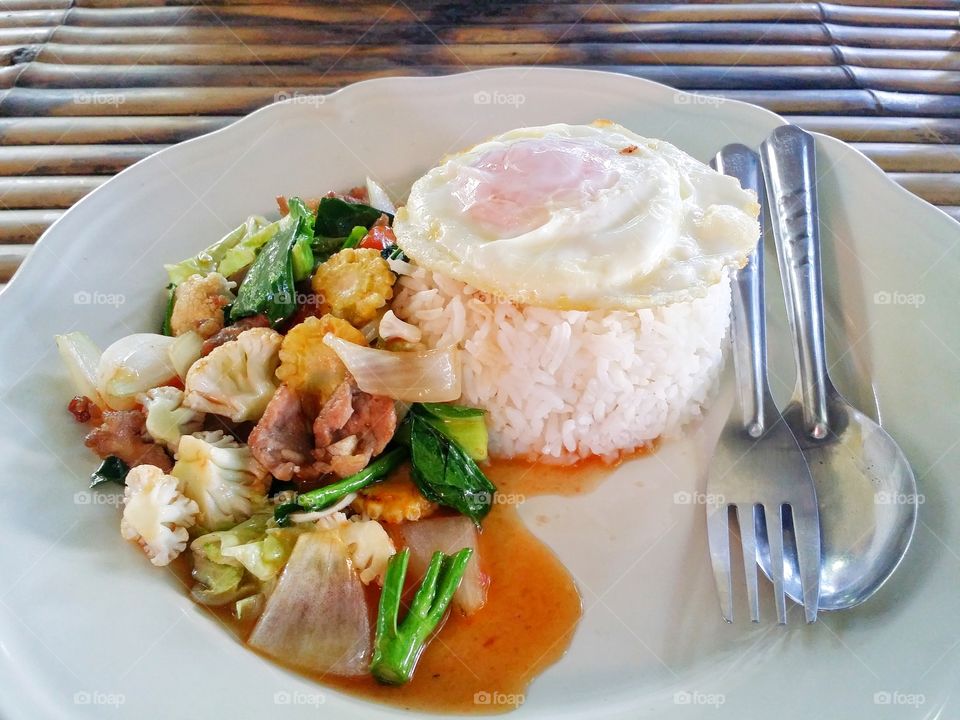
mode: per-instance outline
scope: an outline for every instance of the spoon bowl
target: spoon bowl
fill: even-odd
[[[832,431],[825,439],[814,439],[804,432],[802,407],[794,401],[783,412],[784,419],[794,432],[810,468],[816,489],[820,514],[821,539],[820,610],[830,611],[852,607],[871,597],[892,574],[905,554],[915,529],[917,518],[917,489],[912,469],[895,441],[872,419],[853,407],[834,391],[827,399]],[[802,602],[799,567],[792,539],[793,528],[785,523],[784,587],[787,594],[797,602]],[[758,535],[758,556],[765,572],[769,574],[769,547],[765,533]]]

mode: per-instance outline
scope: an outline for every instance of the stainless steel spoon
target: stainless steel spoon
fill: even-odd
[[[798,439],[813,475],[820,510],[821,554],[820,610],[836,610],[855,606],[872,596],[897,568],[911,541],[917,520],[917,491],[913,471],[897,444],[878,424],[848,403],[838,392],[829,378],[825,352],[814,138],[794,125],[778,127],[761,146],[764,174],[798,370],[798,386],[792,401],[782,414]],[[786,590],[795,597],[799,587],[794,558],[785,560]],[[759,553],[770,557],[765,547]]]

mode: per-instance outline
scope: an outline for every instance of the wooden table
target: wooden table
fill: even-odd
[[[960,219],[960,3],[956,0],[847,0],[833,3],[745,1],[669,3],[639,2],[427,2],[415,0],[313,3],[291,0],[51,0],[0,0],[0,284],[7,281],[41,233],[70,205],[124,167],[168,145],[220,128],[285,93],[325,92],[368,77],[444,73],[502,65],[556,65],[613,69],[691,90],[744,100],[772,109],[800,125],[853,143],[907,188]]]

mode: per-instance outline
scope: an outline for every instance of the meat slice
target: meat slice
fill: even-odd
[[[264,327],[270,327],[270,320],[264,315],[256,315],[243,318],[231,325],[224,328],[203,342],[201,350],[201,356],[205,356],[221,345],[236,339],[243,332],[249,329]]]
[[[92,423],[98,426],[102,421],[102,411],[88,396],[76,396],[68,403],[68,410],[73,416],[77,422],[84,423]]]
[[[271,399],[262,417],[249,435],[248,443],[253,455],[258,462],[269,470],[274,477],[280,480],[289,481],[301,473],[302,468],[312,464],[313,440],[309,423],[304,416],[300,399],[297,393],[284,384],[280,386]]]
[[[369,395],[357,389],[349,377],[323,405],[312,425],[308,420],[309,404],[287,385],[281,385],[272,398],[259,422],[250,434],[248,443],[255,458],[279,480],[297,482],[302,490],[324,481],[332,475],[342,478],[357,473],[365,467],[373,456],[382,452],[394,434],[397,423],[394,402],[388,398]]]
[[[313,426],[316,448],[313,453],[318,465],[328,467],[340,478],[355,474],[365,467],[373,456],[381,452],[392,438],[397,426],[397,419],[394,401],[389,398],[371,395],[358,389],[349,377],[337,389],[324,406]]]
[[[126,411],[107,411],[103,413],[101,424],[89,433],[85,439],[86,446],[90,448],[101,458],[116,456],[132,468],[141,465],[153,465],[168,473],[173,468],[173,462],[163,447],[148,439],[145,430],[146,415],[140,410],[128,410]]]
[[[313,431],[317,448],[325,448],[341,438],[338,434],[350,419],[353,413],[353,392],[349,381],[344,381],[337,388],[332,395],[323,406],[313,425]]]
[[[397,425],[397,419],[395,403],[391,398],[369,394],[358,390],[354,396],[353,408],[354,412],[343,428],[342,433],[344,437],[354,436],[358,438],[359,449],[364,452],[368,451],[371,457],[381,453],[394,435]]]

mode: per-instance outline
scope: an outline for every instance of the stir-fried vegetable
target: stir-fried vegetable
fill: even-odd
[[[66,366],[75,390],[79,395],[88,397],[100,406],[104,404],[97,387],[97,371],[102,351],[86,334],[79,332],[72,332],[64,335],[55,336],[56,345],[62,360]]]
[[[355,227],[362,226],[368,230],[384,213],[380,210],[361,203],[349,203],[338,198],[325,198],[319,201],[316,217],[315,232],[317,236],[341,238],[341,246],[343,241]],[[391,213],[386,213],[392,222],[393,217]]]
[[[342,318],[359,328],[373,320],[392,297],[395,278],[386,261],[374,250],[358,248],[345,248],[332,256],[318,267],[311,281],[312,290],[322,297],[324,303],[336,317]]]
[[[275,323],[287,319],[296,309],[293,260],[291,256],[300,224],[300,216],[289,214],[281,220],[278,231],[259,253],[238,290],[236,299],[231,308],[230,317],[234,321],[241,318],[262,313]]]
[[[450,433],[449,428],[434,415],[414,406],[404,422],[408,429],[413,479],[424,496],[431,501],[453,508],[478,523],[489,512],[496,489],[471,457]]]
[[[461,366],[459,353],[455,346],[419,352],[394,352],[363,347],[329,335],[323,341],[335,351],[354,378],[360,389],[373,395],[381,395],[408,402],[442,402],[456,400],[461,396]]]
[[[334,504],[346,496],[384,478],[402,462],[407,452],[402,448],[396,448],[381,455],[362,470],[337,482],[300,495],[296,500],[297,509],[292,509],[286,504],[278,506],[275,512],[275,519],[279,525],[286,524],[291,513],[305,510],[312,511],[322,510]]]
[[[429,518],[418,522],[407,522],[398,528],[402,540],[401,544],[410,550],[409,573],[414,580],[424,576],[434,553],[438,551],[451,554],[462,548],[470,548],[473,552],[464,572],[463,579],[453,598],[454,605],[469,616],[481,609],[486,601],[489,578],[481,571],[479,549],[479,534],[474,522],[463,516]]]
[[[124,485],[126,477],[131,468],[122,460],[115,456],[109,456],[103,460],[98,468],[92,473],[89,487],[92,489],[109,482]]]
[[[343,243],[342,248],[356,248],[367,234],[368,230],[363,226],[356,226],[351,231]]]
[[[363,586],[352,566],[348,548],[337,532],[321,530],[300,535],[288,562],[249,639],[249,643],[258,650],[287,664],[312,672],[352,676],[365,674],[370,654],[370,628]]]
[[[170,356],[170,349],[175,339],[167,336],[147,333],[137,333],[123,338],[110,345],[102,354],[97,365],[96,384],[100,394],[113,409],[129,409],[135,405],[134,396],[177,378],[177,370]]]
[[[235,248],[242,247],[245,241],[256,243],[261,239],[257,234],[270,224],[263,218],[258,216],[251,216],[247,221],[228,233],[222,238],[193,257],[174,264],[164,265],[171,283],[176,286],[194,274],[204,275],[216,271],[228,276],[245,266],[245,264],[238,264],[231,254]],[[246,254],[241,252],[242,257],[247,258]],[[225,262],[231,267],[223,267]],[[269,234],[263,241],[269,240]]]
[[[382,683],[398,685],[408,682],[411,678],[417,662],[431,635],[444,617],[451,600],[460,583],[472,552],[468,547],[451,556],[438,551],[434,554],[403,622],[398,619],[402,593],[409,560],[409,550],[405,549],[393,556],[388,564],[379,606],[374,644],[374,652],[370,667],[371,674]]]
[[[366,186],[370,205],[390,215],[396,214],[396,206],[390,198],[386,190],[370,177],[366,177]]]
[[[488,435],[485,419],[485,410],[450,404],[420,403],[410,408],[419,419],[431,425],[461,447],[474,461],[481,462],[488,459]]]

